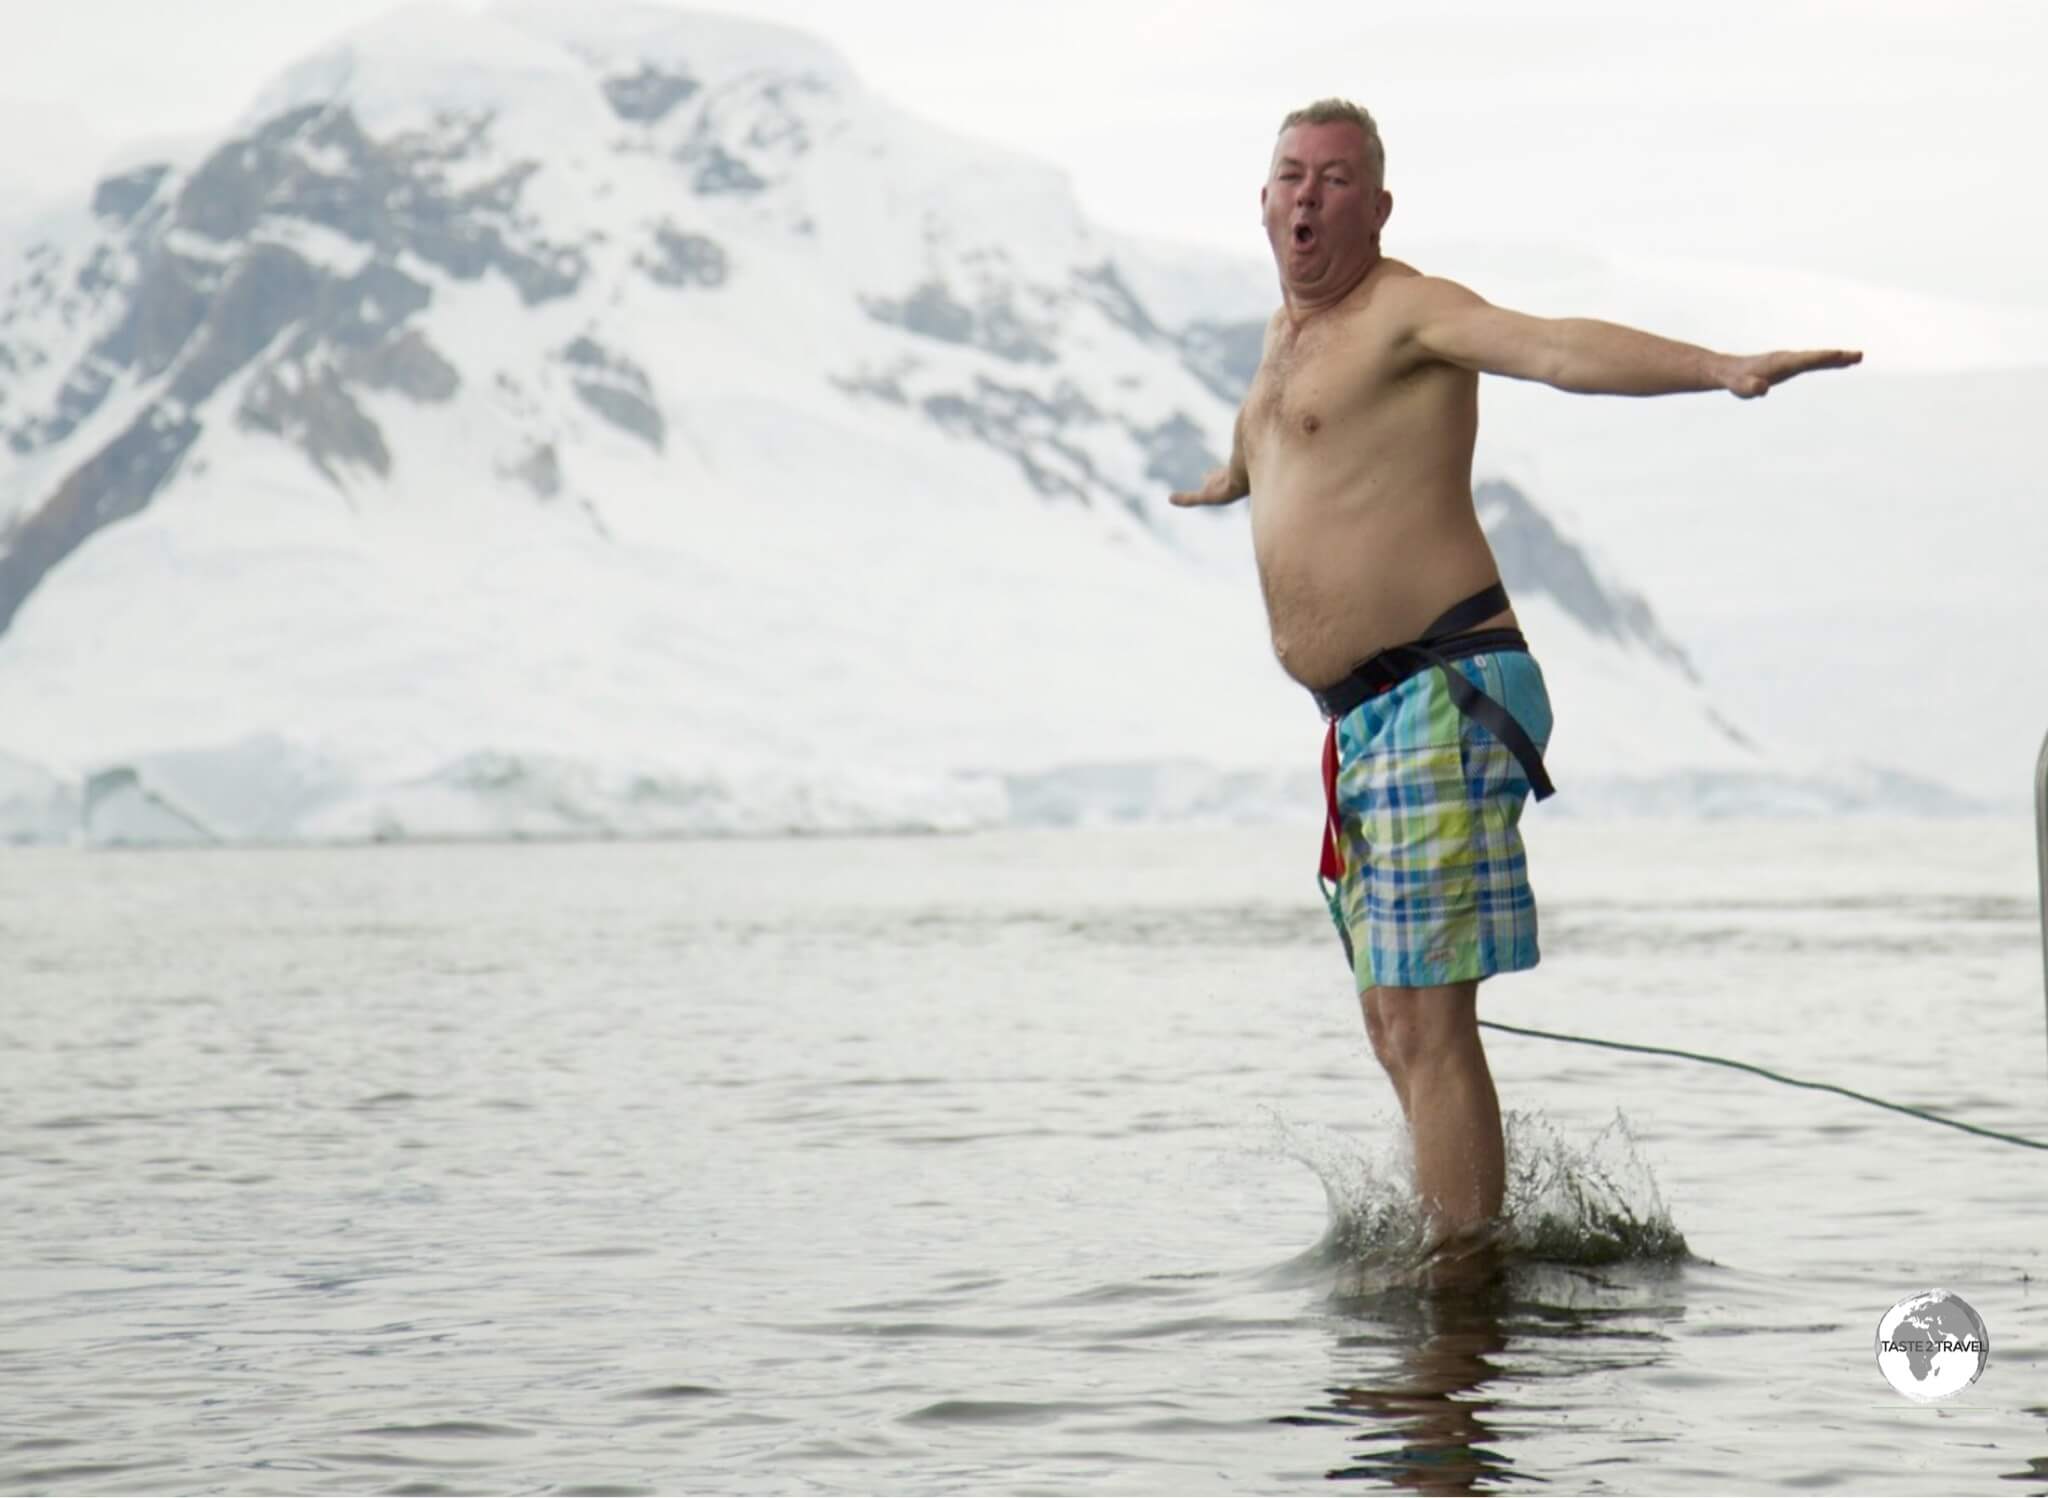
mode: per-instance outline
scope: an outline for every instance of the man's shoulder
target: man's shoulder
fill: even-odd
[[[1377,263],[1336,309],[1338,321],[1364,336],[1383,336],[1414,321],[1417,317],[1442,306],[1449,298],[1472,295],[1454,282],[1432,276],[1403,261],[1386,258]]]
[[[1406,305],[1476,304],[1484,300],[1475,292],[1458,282],[1442,276],[1430,274],[1404,262],[1390,262],[1384,289],[1385,295]]]
[[[1485,305],[1485,298],[1469,287],[1459,282],[1444,277],[1425,277],[1415,283],[1414,294],[1417,299],[1440,305]]]
[[[1441,318],[1470,308],[1488,305],[1482,297],[1459,282],[1403,266],[1400,274],[1389,277],[1382,294],[1374,299],[1372,323],[1381,339],[1409,348],[1424,327]]]

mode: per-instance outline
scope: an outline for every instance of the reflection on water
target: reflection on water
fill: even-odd
[[[1455,1285],[1394,1286],[1366,1294],[1333,1294],[1338,1378],[1304,1414],[1279,1417],[1275,1423],[1353,1427],[1345,1460],[1325,1474],[1333,1481],[1373,1481],[1427,1494],[1467,1494],[1548,1479],[1520,1470],[1506,1447],[1535,1428],[1530,1417],[1545,1411],[1522,1394],[1508,1399],[1515,1364],[1563,1364],[1575,1377],[1653,1367],[1671,1356],[1671,1336],[1663,1327],[1683,1319],[1684,1306],[1674,1293],[1678,1265],[1648,1261],[1601,1270],[1505,1259]]]
[[[1423,1493],[1472,1493],[1515,1480],[1514,1462],[1498,1449],[1504,1433],[1486,1418],[1500,1405],[1485,1389],[1502,1371],[1492,1360],[1509,1345],[1500,1308],[1505,1282],[1498,1278],[1474,1291],[1389,1291],[1339,1304],[1342,1313],[1365,1327],[1338,1337],[1339,1363],[1358,1366],[1351,1380],[1328,1389],[1328,1401],[1311,1409],[1326,1422],[1364,1427],[1348,1439],[1351,1459],[1326,1474],[1333,1480],[1375,1480]]]
[[[1518,1393],[1507,1416],[1510,1364],[1541,1366],[1577,1378],[1653,1366],[1670,1355],[1668,1326],[1685,1316],[1677,1282],[1689,1255],[1623,1115],[1588,1140],[1574,1144],[1541,1115],[1511,1110],[1504,1117],[1509,1174],[1503,1209],[1483,1247],[1448,1258],[1426,1254],[1427,1232],[1412,1185],[1407,1136],[1398,1126],[1380,1130],[1373,1145],[1269,1115],[1273,1151],[1310,1167],[1323,1186],[1330,1211],[1326,1232],[1312,1249],[1266,1274],[1269,1284],[1323,1283],[1336,1329],[1336,1379],[1304,1413],[1275,1417],[1275,1424],[1351,1427],[1344,1459],[1325,1474],[1332,1480],[1381,1482],[1423,1493],[1474,1493],[1542,1479],[1520,1470],[1504,1447],[1532,1431],[1537,1406]]]

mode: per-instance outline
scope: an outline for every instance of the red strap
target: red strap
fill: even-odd
[[[1332,719],[1328,724],[1323,756],[1323,780],[1326,797],[1326,814],[1320,868],[1321,877],[1333,881],[1340,880],[1344,869],[1340,838],[1341,825],[1337,803],[1336,785],[1339,763],[1336,720]]]

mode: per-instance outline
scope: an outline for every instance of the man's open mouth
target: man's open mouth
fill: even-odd
[[[1312,243],[1315,237],[1315,231],[1311,226],[1305,223],[1297,223],[1293,229],[1293,237],[1295,245],[1305,247]]]

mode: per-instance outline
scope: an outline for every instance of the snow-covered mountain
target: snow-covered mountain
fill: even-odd
[[[914,121],[868,93],[831,50],[782,28],[663,9],[508,6],[480,14],[423,6],[397,13],[290,69],[212,149],[121,170],[18,255],[0,309],[0,840],[310,839],[936,827],[1109,816],[1315,814],[1318,719],[1267,652],[1242,511],[1173,511],[1164,496],[1216,462],[1258,345],[1242,268],[1106,235],[1082,219],[1059,173]],[[1611,577],[1513,481],[1482,483],[1478,505],[1558,706],[1554,806],[1951,806],[1941,788],[1897,777],[1874,789],[1770,750],[1728,722],[1647,601]]]

